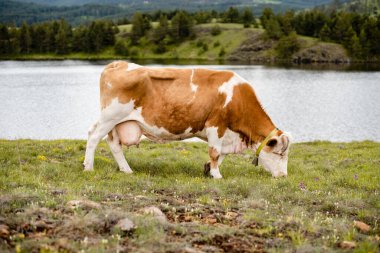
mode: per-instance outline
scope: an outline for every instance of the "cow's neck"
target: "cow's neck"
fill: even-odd
[[[251,145],[262,141],[276,127],[270,118],[267,114],[263,109],[251,87],[248,84],[236,86],[234,90],[234,95],[236,94],[237,99],[233,99],[233,103],[230,110],[230,114],[231,126],[232,130],[237,132],[241,135],[243,140],[249,145]]]

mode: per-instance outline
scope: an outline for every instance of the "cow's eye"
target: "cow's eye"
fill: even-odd
[[[276,139],[272,139],[267,142],[267,146],[272,147],[273,147],[277,144],[277,140]]]

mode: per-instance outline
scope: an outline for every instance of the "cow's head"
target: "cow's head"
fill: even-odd
[[[273,177],[287,176],[287,171],[288,157],[289,149],[291,141],[291,135],[288,133],[283,133],[279,136],[275,135],[276,136],[271,137],[262,149],[259,155],[259,159],[258,160],[259,164],[263,166],[267,171],[271,173]]]

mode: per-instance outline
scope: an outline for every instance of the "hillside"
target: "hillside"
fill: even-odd
[[[241,24],[215,23],[196,25],[197,38],[193,40],[189,40],[177,45],[169,46],[168,51],[162,54],[153,53],[153,44],[145,44],[129,48],[129,52],[132,52],[131,57],[138,59],[181,59],[204,60],[222,60],[242,62],[274,62],[279,60],[278,55],[275,49],[279,42],[265,38],[263,29],[253,28],[243,29]],[[309,62],[348,62],[349,58],[345,49],[340,44],[323,42],[318,39],[304,36],[297,36],[301,46],[299,50],[290,58],[286,61]],[[120,31],[118,38],[127,38],[132,25],[119,26]],[[221,33],[215,36],[211,35],[211,28],[217,25],[222,29]],[[222,55],[220,51],[225,51]]]
[[[260,15],[264,7],[270,7],[276,12],[282,12],[290,9],[299,10],[307,8],[311,8],[317,5],[329,3],[331,0],[323,0],[319,1],[311,0],[304,1],[300,0],[283,0],[261,1],[239,0],[241,1],[219,0],[212,1],[200,0],[157,0],[151,1],[129,0],[113,0],[109,1],[101,0],[82,0],[78,1],[72,0],[59,1],[37,0],[20,0],[16,1],[10,0],[2,0],[0,11],[0,22],[4,22],[20,24],[24,20],[29,23],[40,22],[48,20],[64,18],[73,24],[77,24],[100,18],[118,19],[126,16],[129,17],[136,11],[147,12],[151,12],[159,10],[170,10],[181,9],[189,11],[210,10],[225,11],[229,6],[234,6],[241,9],[247,7],[251,8],[255,15]]]

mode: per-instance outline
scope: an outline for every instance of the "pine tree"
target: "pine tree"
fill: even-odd
[[[223,22],[226,23],[239,23],[240,19],[239,10],[233,7],[229,7],[229,8],[225,14],[224,15]]]
[[[28,25],[27,26],[26,22],[23,22],[20,31],[20,35],[19,39],[20,45],[20,49],[21,53],[26,53],[26,54],[30,53],[32,41],[31,38]]]
[[[326,24],[324,24],[324,25],[320,31],[319,36],[319,38],[323,41],[328,41],[330,40],[331,32],[331,31],[328,25]]]
[[[279,39],[283,34],[280,27],[279,23],[275,17],[270,19],[266,22],[266,24],[265,33],[268,38],[273,39]]]
[[[186,38],[191,36],[193,33],[193,22],[188,14],[182,11],[180,11],[173,17],[172,22],[172,37],[176,40],[182,40]]]
[[[253,22],[254,18],[252,12],[249,8],[245,8],[242,16],[242,20],[243,22],[244,28],[246,28],[250,27]]]
[[[139,39],[144,36],[145,36],[146,32],[151,28],[149,20],[145,17],[139,12],[136,12],[133,17],[132,20],[132,29],[131,36],[132,42],[133,44],[137,44]]]

